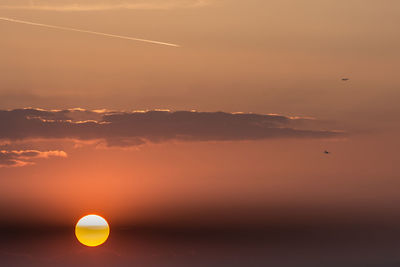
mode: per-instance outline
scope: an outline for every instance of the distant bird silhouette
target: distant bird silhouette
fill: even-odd
[[[349,81],[351,79],[347,78],[343,78],[340,80],[345,81]]]
[[[327,154],[329,154],[332,153],[326,150],[322,153]]]

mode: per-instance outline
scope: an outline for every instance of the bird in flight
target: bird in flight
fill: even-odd
[[[340,80],[345,81],[349,81],[351,79],[347,78],[343,78]]]
[[[332,153],[326,150],[322,153],[327,154],[329,154]]]

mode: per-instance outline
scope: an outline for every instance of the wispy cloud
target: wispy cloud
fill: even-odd
[[[0,167],[21,167],[34,164],[34,159],[46,159],[52,157],[63,157],[63,158],[67,157],[67,153],[63,151],[56,150],[50,151],[26,150],[0,150]]]
[[[104,1],[76,0],[61,0],[56,2],[47,0],[32,0],[28,1],[14,0],[4,4],[0,4],[0,9],[38,10],[47,11],[93,11],[116,10],[124,9],[139,10],[164,9],[189,8],[193,8],[206,6],[210,4],[210,0],[113,0],[109,1],[103,0]]]
[[[53,111],[34,109],[0,110],[0,139],[12,141],[28,139],[74,139],[83,141],[94,140],[102,140],[109,146],[130,147],[148,143],[156,143],[172,141],[188,141],[192,142],[207,141],[234,141],[257,140],[276,138],[330,138],[342,136],[342,132],[334,131],[325,129],[325,124],[317,120],[276,115],[269,115],[245,113],[178,111],[174,112],[157,110],[138,112],[117,112],[84,110],[80,109]]]

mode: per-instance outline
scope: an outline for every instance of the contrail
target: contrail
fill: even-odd
[[[78,32],[91,34],[103,36],[128,40],[137,41],[155,44],[169,46],[176,47],[180,47],[179,45],[175,44],[157,41],[144,39],[130,37],[111,34],[104,33],[100,32],[85,30],[73,28],[57,26],[26,21],[9,18],[4,17],[0,17],[0,20],[10,22],[24,24],[36,26],[49,28],[62,30]]]

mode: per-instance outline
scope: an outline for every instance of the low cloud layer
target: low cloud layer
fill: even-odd
[[[13,150],[9,151],[5,150],[0,150],[0,167],[20,167],[34,164],[33,159],[46,159],[50,157],[63,157],[63,158],[67,157],[67,153],[63,151],[48,151],[26,150]]]
[[[118,146],[122,147],[135,146],[147,143],[158,143],[172,141],[235,141],[258,140],[274,138],[330,138],[342,136],[341,132],[322,129],[323,123],[312,119],[297,118],[275,115],[267,115],[243,113],[206,112],[184,111],[165,111],[125,112],[94,111],[78,109],[70,110],[52,111],[33,109],[0,110],[0,140],[14,141],[28,139],[72,139],[84,141],[93,140],[101,140],[109,146]]]
[[[163,9],[186,8],[190,8],[201,7],[209,4],[209,0],[59,0],[55,1],[51,0],[3,0],[0,5],[0,9],[12,9],[35,10],[62,11],[98,11],[107,10],[130,9]]]

